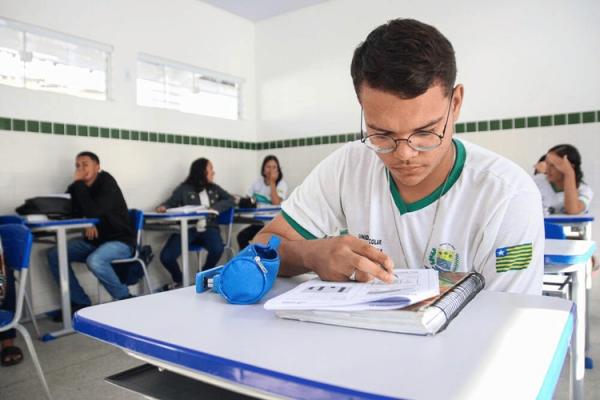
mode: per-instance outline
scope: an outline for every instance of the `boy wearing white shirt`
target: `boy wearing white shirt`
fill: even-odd
[[[351,279],[367,281],[375,277],[387,282],[393,280],[392,269],[429,267],[444,271],[476,271],[484,274],[487,289],[540,295],[542,286],[544,229],[540,195],[531,178],[515,164],[483,148],[452,138],[454,123],[458,117],[464,94],[463,85],[455,85],[456,70],[454,52],[449,41],[435,28],[414,20],[398,19],[376,28],[356,50],[352,62],[351,73],[366,125],[362,140],[345,145],[320,163],[282,206],[282,213],[256,236],[257,241],[266,242],[272,233],[282,237],[280,275],[289,276],[313,270],[323,279],[338,281]],[[329,238],[346,229],[350,235]]]

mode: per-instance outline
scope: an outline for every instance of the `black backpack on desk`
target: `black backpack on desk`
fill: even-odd
[[[40,214],[45,215],[49,218],[54,219],[62,219],[69,218],[72,214],[72,204],[70,199],[59,197],[44,197],[43,196],[26,199],[24,204],[16,208],[15,210],[18,214],[23,215]]]

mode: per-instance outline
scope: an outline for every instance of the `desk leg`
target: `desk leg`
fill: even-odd
[[[590,260],[586,265],[586,283],[585,287],[586,291],[586,311],[585,318],[586,322],[585,343],[585,365],[586,369],[593,369],[593,360],[591,356],[590,334],[590,330],[591,326],[589,323],[590,307],[590,300],[592,284],[592,261]]]
[[[189,250],[188,227],[188,220],[183,218],[180,222],[181,234],[181,245],[182,253],[181,251],[182,264],[183,282],[183,286],[185,287],[189,286],[190,282],[189,275]]]
[[[587,266],[586,271],[586,322],[585,349],[585,366],[588,370],[593,368],[593,360],[591,356],[590,333],[589,315],[590,313],[590,304],[589,299],[591,298],[592,280],[592,269],[593,267],[591,259]],[[584,224],[584,231],[583,240],[592,240],[592,222],[588,222]]]
[[[73,333],[71,314],[71,308],[69,284],[67,244],[66,230],[58,228],[56,232],[57,238],[57,243],[59,267],[60,288],[62,304],[63,329],[58,331],[47,333],[42,338],[43,341],[48,341],[58,337]]]
[[[585,357],[586,307],[586,270],[585,266],[581,265],[572,276],[572,280],[571,297],[576,305],[576,321],[575,330],[571,344],[571,355],[570,359],[571,363],[570,369],[571,395],[571,400],[580,400],[584,399],[584,376],[585,370],[584,361]]]

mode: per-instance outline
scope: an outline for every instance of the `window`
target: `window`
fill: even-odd
[[[110,46],[105,45],[9,20],[0,18],[0,84],[37,90],[49,91],[68,94],[86,98],[105,100],[107,96],[107,72],[109,56],[111,50]]]
[[[237,120],[241,118],[241,79],[174,62],[163,60],[153,56],[139,55],[137,65],[137,105],[177,110],[183,112],[228,119]]]

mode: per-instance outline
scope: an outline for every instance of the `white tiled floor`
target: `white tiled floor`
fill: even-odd
[[[78,334],[45,343],[34,341],[53,396],[57,400],[78,400],[141,399],[144,397],[136,395],[105,382],[103,378],[141,364],[116,348]],[[43,398],[42,390],[23,342],[18,339],[17,344],[24,350],[25,360],[17,366],[0,368],[0,400],[34,400]],[[591,329],[592,355],[597,367],[592,370],[586,370],[585,387],[586,399],[600,399],[600,279],[596,279],[591,301]],[[564,368],[555,395],[555,399],[568,399],[568,368]],[[40,327],[43,332],[57,328],[57,325],[47,320],[40,320]],[[569,366],[567,358],[565,365]]]

